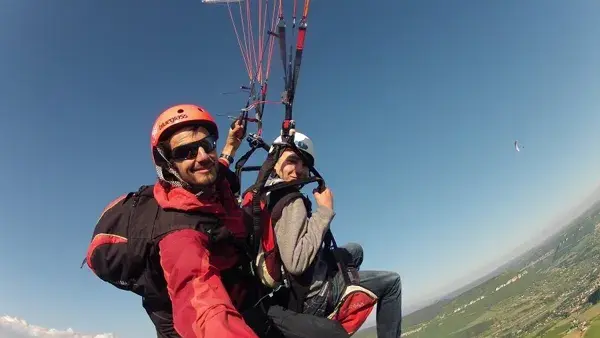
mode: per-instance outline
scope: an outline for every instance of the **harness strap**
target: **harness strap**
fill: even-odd
[[[256,170],[261,167],[244,167],[246,163],[254,152],[258,149],[261,148],[269,152],[269,146],[263,141],[261,137],[255,134],[250,134],[247,138],[248,143],[249,141],[250,149],[235,163],[235,172],[241,187],[241,175],[243,171]],[[242,189],[238,189],[234,192],[235,198],[239,197],[240,191]]]
[[[293,310],[297,312],[302,312],[305,298],[308,293],[312,278],[314,266],[312,266],[299,277],[293,278],[282,262],[281,267],[283,282],[289,293],[285,300],[289,309]],[[312,209],[311,203],[301,192],[294,188],[295,191],[289,192],[282,190],[278,190],[270,193],[269,200],[273,199],[274,204],[268,203],[272,205],[271,210],[271,215],[272,221],[270,225],[274,227],[276,222],[281,218],[283,209],[293,201],[299,198],[302,200],[308,212]]]
[[[336,265],[343,277],[344,282],[345,286],[353,285],[348,274],[348,268],[338,249],[337,243],[336,242],[331,231],[329,229],[325,235],[324,241],[327,248],[329,248],[330,252],[333,254]]]

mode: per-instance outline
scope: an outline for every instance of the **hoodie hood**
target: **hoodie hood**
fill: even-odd
[[[265,185],[266,186],[270,186],[284,181],[284,180],[278,177],[269,177],[266,182]]]
[[[278,177],[269,177],[266,182],[265,184],[265,188],[266,187],[282,182],[284,182],[284,180]],[[268,196],[272,193],[270,191],[266,193],[266,196]]]

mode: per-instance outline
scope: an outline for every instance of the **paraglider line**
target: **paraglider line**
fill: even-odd
[[[233,14],[232,14],[230,5],[227,3],[228,12],[229,12],[230,19],[232,23],[234,31],[242,56],[249,77],[251,77],[252,71],[251,71],[249,63],[245,54],[245,51],[239,36],[239,34],[233,18]]]

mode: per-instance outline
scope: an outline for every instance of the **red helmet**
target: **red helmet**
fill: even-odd
[[[216,122],[210,113],[200,106],[189,104],[183,104],[170,107],[160,114],[153,125],[151,136],[151,145],[154,149],[158,144],[158,143],[168,137],[170,133],[174,131],[175,127],[182,127],[183,125],[196,124],[202,125],[204,127],[212,134],[218,137],[218,130]]]
[[[210,133],[218,138],[218,130],[216,122],[212,115],[202,107],[191,104],[183,104],[173,106],[165,110],[159,115],[154,123],[151,134],[151,149],[154,163],[157,167],[159,173],[159,177],[163,177],[161,173],[167,163],[158,149],[159,142],[163,141],[179,128],[188,125],[197,125],[205,127]]]

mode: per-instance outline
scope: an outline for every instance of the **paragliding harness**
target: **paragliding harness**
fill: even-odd
[[[153,185],[143,185],[136,191],[121,196],[109,204],[103,211],[97,222],[84,260],[81,266],[87,264],[96,276],[117,288],[137,294],[143,297],[144,308],[156,311],[170,309],[170,299],[166,289],[166,282],[161,272],[158,254],[158,243],[166,234],[183,229],[194,229],[207,235],[210,245],[231,243],[234,251],[241,252],[239,264],[221,272],[221,278],[235,305],[241,303],[245,297],[242,285],[248,282],[255,283],[246,267],[248,258],[244,239],[231,236],[217,236],[224,225],[222,220],[210,213],[202,211],[184,211],[161,208],[154,197]]]
[[[312,278],[312,267],[301,276],[292,276],[283,266],[277,247],[274,226],[286,204],[297,198],[301,198],[310,213],[310,201],[299,191],[304,185],[317,182],[319,191],[325,188],[325,182],[314,166],[310,166],[311,177],[286,182],[280,182],[266,187],[267,180],[273,175],[275,165],[285,150],[290,148],[300,156],[305,163],[310,163],[302,151],[298,149],[293,141],[293,130],[282,130],[282,137],[286,144],[274,144],[266,160],[260,168],[256,182],[243,193],[242,209],[252,217],[248,225],[248,247],[256,258],[252,266],[255,276],[272,291],[261,298],[259,302],[272,297],[278,304],[297,312],[303,312],[303,307]],[[349,269],[338,248],[332,232],[328,229],[323,240],[323,248],[329,268],[328,279],[339,271],[343,279],[344,285],[341,296],[328,318],[339,322],[350,335],[356,332],[364,322],[376,304],[378,298],[372,292],[360,286],[356,270]],[[293,126],[293,121],[284,121],[284,128]]]

